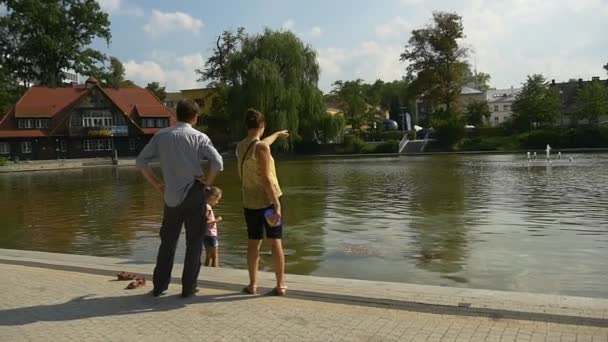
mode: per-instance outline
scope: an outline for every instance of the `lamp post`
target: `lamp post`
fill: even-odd
[[[60,153],[60,148],[59,139],[55,139],[56,145],[56,152],[57,160],[61,159],[60,158],[59,151]]]
[[[402,133],[404,138],[405,136],[405,130],[406,132],[405,125],[405,120],[407,113],[407,107],[401,107],[401,119]]]
[[[112,157],[113,163],[117,164],[118,160],[117,159],[117,151],[115,146],[114,133],[112,128],[111,134],[112,152],[113,150]]]

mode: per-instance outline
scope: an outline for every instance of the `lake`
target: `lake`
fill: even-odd
[[[575,154],[573,164],[566,161],[528,163],[523,155],[457,155],[327,160],[277,161],[277,169],[284,193],[286,268],[288,273],[436,285],[572,295],[608,298],[608,154]],[[0,248],[5,248],[129,258],[153,263],[159,242],[158,233],[161,220],[162,199],[133,167],[107,168],[0,174]],[[246,237],[235,161],[226,161],[226,170],[216,184],[224,190],[224,198],[215,211],[226,220],[219,225],[221,267],[246,268]],[[264,246],[263,269],[270,270],[269,248]],[[176,259],[183,260],[183,236]]]

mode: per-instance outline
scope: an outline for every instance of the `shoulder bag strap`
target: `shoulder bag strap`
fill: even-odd
[[[259,142],[259,140],[255,139],[257,140],[252,141],[246,150],[241,160],[240,174],[241,182],[242,184],[243,174],[243,166],[246,158],[249,152],[255,143]]]

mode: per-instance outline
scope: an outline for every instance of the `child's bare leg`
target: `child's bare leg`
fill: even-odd
[[[218,267],[219,263],[219,257],[218,248],[212,248],[210,249],[211,261],[211,266],[214,267]]]
[[[205,259],[204,266],[207,267],[210,265],[211,261],[211,253],[210,248],[206,248],[206,255]]]

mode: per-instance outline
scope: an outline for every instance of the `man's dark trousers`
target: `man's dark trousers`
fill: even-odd
[[[161,244],[159,248],[153,279],[155,294],[159,294],[168,289],[174,262],[174,256],[183,223],[186,230],[186,252],[182,277],[182,294],[189,295],[197,288],[197,281],[201,265],[202,241],[206,232],[207,226],[205,214],[206,202],[203,185],[195,182],[182,203],[175,207],[164,206],[163,221],[160,232]]]

